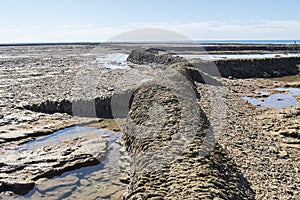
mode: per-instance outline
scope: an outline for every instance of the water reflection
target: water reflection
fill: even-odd
[[[288,107],[297,105],[298,103],[296,96],[300,96],[300,89],[296,88],[275,88],[276,91],[281,92],[288,92],[283,94],[282,93],[278,93],[272,94],[267,97],[263,100],[261,100],[257,98],[246,96],[245,96],[241,98],[253,105],[257,105],[268,108],[283,109]],[[267,95],[270,93],[263,91],[259,92],[256,93],[260,93],[262,95]]]

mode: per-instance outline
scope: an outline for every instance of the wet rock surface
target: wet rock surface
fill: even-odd
[[[180,68],[170,62],[168,67],[173,70],[166,70],[163,75],[152,82],[142,85],[134,94],[126,126],[124,138],[126,147],[131,154],[131,166],[133,170],[131,174],[128,194],[124,196],[124,199],[193,199],[196,197],[200,199],[211,199],[215,198],[232,199],[254,199],[254,193],[247,181],[238,170],[234,163],[228,158],[223,148],[214,140],[214,136],[209,134],[209,123],[204,113],[199,106],[197,100],[198,94],[192,88],[193,84],[192,79],[186,71],[183,64]],[[144,57],[135,57],[141,59],[145,62]],[[150,53],[146,51],[147,57]],[[170,83],[177,84],[171,86]]]
[[[208,131],[208,125],[202,112],[198,114],[200,119],[194,118],[181,119],[173,109],[180,108],[174,97],[166,95],[167,91],[162,88],[157,88],[157,92],[158,96],[153,96],[147,90],[145,85],[136,95],[133,101],[132,110],[130,114],[133,122],[129,121],[127,125],[126,140],[130,152],[133,152],[132,159],[132,167],[134,171],[132,175],[128,194],[124,199],[154,198],[177,199],[185,198],[192,199],[196,197],[202,199],[209,198],[250,199],[254,199],[253,192],[248,183],[238,170],[235,165],[227,156],[224,150],[218,144],[214,147],[210,147],[209,151],[202,146],[211,145],[204,142],[205,135]],[[143,129],[139,129],[139,126],[146,126],[145,121],[150,120],[139,115],[136,109],[142,107],[138,112],[147,113],[148,110],[142,106],[136,106],[139,104],[151,105],[154,101],[159,104],[170,104],[167,109],[171,109],[169,113],[167,110],[166,122],[159,130]],[[183,120],[190,120],[195,123],[199,120],[198,130],[193,130],[193,126],[187,121],[183,122]],[[148,90],[153,90],[156,86],[150,85]],[[139,98],[144,94],[148,94],[147,98],[143,98]],[[184,135],[178,135],[180,131],[186,131]],[[179,123],[184,123],[184,125],[178,129]],[[201,150],[208,154],[203,157]],[[188,136],[189,131],[196,131]],[[152,125],[158,127],[155,121]],[[165,99],[159,100],[165,95]],[[141,103],[141,99],[146,101]]]
[[[122,74],[122,70],[113,70],[105,68],[101,65],[93,62],[97,57],[97,53],[90,53],[96,46],[74,46],[61,46],[57,48],[53,46],[21,47],[2,47],[1,51],[5,56],[1,58],[0,63],[1,76],[0,83],[0,141],[1,145],[0,150],[1,154],[0,159],[0,193],[9,194],[0,197],[7,198],[13,194],[24,195],[33,189],[40,180],[51,178],[76,169],[89,166],[98,165],[105,161],[109,151],[108,147],[110,134],[99,134],[89,133],[76,137],[63,140],[60,144],[50,144],[34,149],[21,149],[22,144],[51,135],[59,130],[76,125],[89,126],[94,122],[98,128],[106,128],[116,131],[121,131],[118,125],[112,126],[110,121],[105,125],[104,120],[96,119],[96,112],[88,112],[92,118],[78,118],[71,115],[73,110],[80,114],[80,110],[75,107],[83,102],[89,103],[85,108],[91,106],[90,100],[101,99],[107,99],[113,92],[109,84],[113,85],[115,78]],[[94,68],[100,68],[94,76],[101,74],[96,81],[84,88],[87,82],[82,75],[89,63]],[[58,191],[53,191],[53,197],[58,198]],[[60,194],[67,195],[63,188]],[[76,102],[74,107],[70,102]],[[100,101],[100,108],[104,107]]]
[[[298,105],[278,110],[276,109],[260,108],[249,104],[241,98],[250,93],[257,93],[257,91],[267,91],[271,94],[276,92],[275,88],[298,88],[299,84],[295,81],[291,84],[285,82],[283,77],[283,82],[274,82],[271,80],[262,79],[240,80],[218,79],[226,87],[226,92],[220,95],[226,96],[225,106],[219,102],[215,102],[217,87],[208,84],[206,85],[197,83],[197,85],[202,97],[200,101],[201,106],[212,122],[220,114],[212,108],[224,106],[222,109],[226,110],[226,116],[223,120],[223,126],[219,127],[221,130],[218,135],[220,145],[228,151],[227,156],[237,163],[244,177],[250,182],[251,186],[255,193],[255,199],[295,199],[299,198],[299,175],[298,171],[299,159],[299,144],[298,137],[299,127],[297,127],[299,119],[298,112]],[[171,174],[167,164],[162,166],[162,171],[157,175],[155,170],[141,175],[137,172],[133,174],[132,182],[127,198],[141,198],[150,190],[148,198],[152,198],[169,195],[168,193],[158,192],[169,186],[167,181],[159,182]],[[148,158],[149,163],[154,162],[157,166],[157,161],[160,157],[149,146],[155,146],[160,147],[166,143],[158,143],[150,139],[139,143],[140,138],[134,139],[130,136],[135,135],[130,132],[128,138],[130,144],[135,144],[137,149],[136,152],[145,152],[149,148],[153,151]],[[189,163],[184,163],[179,170],[183,175],[185,171],[193,170],[193,166],[187,167]],[[136,161],[145,157],[137,156]],[[179,188],[176,193],[184,191]],[[137,101],[142,101],[143,98],[137,98]],[[165,163],[173,163],[177,161],[169,162],[172,158]],[[154,187],[162,183],[162,187]],[[189,181],[196,180],[193,176]],[[197,193],[192,198],[198,198]],[[142,118],[148,117],[136,115]],[[132,126],[136,126],[134,120]],[[190,176],[187,173],[185,178]],[[136,165],[141,165],[139,161]],[[148,110],[146,105],[145,112]],[[145,95],[150,92],[144,92]],[[158,158],[153,160],[149,158]],[[152,190],[149,188],[156,188]]]
[[[203,60],[200,58],[193,58],[190,64],[184,58],[168,53],[168,51],[152,48],[149,49],[135,50],[128,56],[127,60],[136,64],[145,64],[150,63],[163,64],[168,65],[176,63],[186,63],[187,66],[192,64],[194,66],[190,68],[191,74],[197,74],[192,77],[199,77],[199,72],[205,80],[204,73],[216,76],[228,77],[237,78],[263,78],[278,77],[296,75],[300,74],[300,59],[298,56],[285,58],[286,57],[264,58],[257,58],[233,59],[207,60]],[[200,82],[205,83],[202,79]],[[193,70],[198,69],[198,72]],[[204,49],[198,49],[204,51]],[[217,72],[219,74],[214,74]]]
[[[265,78],[276,77],[296,75],[300,73],[299,67],[300,61],[300,57],[293,57],[289,58],[275,58],[253,59],[229,59],[214,61],[214,63],[218,68],[222,77],[246,78]],[[205,65],[210,65],[210,63],[205,63]]]
[[[166,51],[162,49],[150,48],[149,49],[145,49],[133,50],[129,55],[127,59],[127,61],[137,64],[149,64],[151,63],[168,65],[184,61],[184,59],[178,56],[176,57],[174,57]]]
[[[299,79],[286,78],[282,79],[236,79],[214,78],[217,84],[210,84],[205,77],[202,85],[204,76],[213,72],[203,70],[201,80],[198,71],[193,69],[199,60],[181,61],[172,63],[168,60],[172,54],[157,49],[170,50],[176,54],[189,53],[196,53],[199,48],[192,45],[164,44],[105,44],[96,50],[94,45],[25,46],[1,47],[0,70],[0,172],[0,197],[4,199],[19,199],[14,193],[25,194],[32,188],[40,188],[28,198],[42,199],[80,198],[93,199],[100,198],[120,199],[124,192],[124,197],[131,198],[148,195],[148,199],[173,198],[168,192],[167,187],[175,195],[191,194],[190,199],[234,197],[253,198],[251,188],[255,193],[255,199],[300,199],[299,188],[300,183],[299,170],[299,104],[279,110],[255,106],[244,101],[242,97],[260,91],[274,92],[274,88],[299,88]],[[104,163],[111,148],[107,136],[95,137],[91,134],[80,138],[67,140],[60,146],[55,145],[27,151],[17,150],[25,143],[50,135],[56,131],[76,125],[93,126],[122,132],[119,120],[108,119],[82,118],[73,117],[83,112],[79,108],[89,108],[97,99],[122,100],[126,97],[112,98],[115,93],[129,95],[133,93],[138,97],[145,98],[139,103],[132,102],[131,116],[133,120],[127,123],[126,148],[134,155],[129,169],[127,151],[121,148],[120,165],[126,173],[118,171],[111,179],[111,172],[98,170],[83,178],[71,173],[61,181],[51,176],[69,172],[82,166],[96,167]],[[141,46],[154,48],[149,52],[160,54],[161,65],[151,65],[152,60],[143,63],[130,64],[131,69],[108,69],[100,62],[95,62],[98,54],[117,53],[129,54],[132,50],[141,48]],[[297,49],[274,47],[267,48],[258,46],[253,47],[238,47],[211,48],[210,52],[220,53],[235,49],[247,52],[276,49],[281,52],[297,52]],[[208,154],[209,145],[202,148],[209,141],[213,141],[208,133],[208,120],[212,126],[218,139],[213,151]],[[85,112],[84,116],[97,116],[97,111],[92,109]],[[218,117],[222,110],[226,110],[226,116]],[[126,105],[120,116],[129,111]],[[167,69],[171,69],[162,78],[161,74]],[[218,96],[222,96],[226,100],[220,103]],[[125,194],[125,184],[129,184],[128,192]],[[182,92],[189,98],[180,99]],[[199,157],[199,151],[207,156]],[[186,132],[191,133],[186,137],[182,137]],[[137,173],[129,176],[133,169]],[[113,165],[111,169],[120,169]],[[145,163],[137,162],[147,159]],[[258,94],[257,98],[265,98]],[[164,68],[165,64],[172,67]],[[201,47],[198,53],[203,53]],[[225,92],[219,89],[225,87]],[[182,101],[185,106],[181,109]],[[108,107],[112,105],[100,104]],[[104,155],[103,160],[98,158]]]
[[[10,145],[5,145],[1,150],[1,154],[7,156],[1,156],[0,161],[3,164],[0,170],[1,176],[0,180],[2,184],[1,191],[11,191],[17,194],[23,195],[29,192],[34,187],[34,181],[44,178],[49,178],[60,175],[64,172],[91,165],[95,165],[98,164],[105,159],[107,152],[107,146],[109,134],[87,134],[87,135],[63,140],[60,144],[50,144],[32,149],[24,150],[19,147],[13,147]]]
[[[255,92],[258,91],[277,92],[274,88],[283,87],[294,87],[298,84],[291,84],[284,82],[276,82],[265,79],[251,79],[247,80],[223,80],[224,85],[228,88],[226,104],[227,106],[227,115],[224,121],[223,131],[219,136],[219,143],[226,148],[230,156],[237,164],[243,174],[251,184],[256,194],[254,199],[298,199],[300,196],[298,187],[300,179],[298,171],[299,159],[299,139],[295,137],[284,136],[283,132],[288,133],[299,132],[299,116],[297,116],[297,112],[299,105],[281,109],[264,108],[259,106],[252,105],[242,99],[242,97],[250,93],[257,94],[257,98],[262,95]],[[212,121],[216,114],[211,112],[210,103],[205,102],[204,98],[209,98],[209,92],[211,88],[199,84],[198,90],[202,91],[203,97],[201,100],[202,107]]]

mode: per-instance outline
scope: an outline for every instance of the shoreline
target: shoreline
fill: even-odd
[[[86,75],[81,73],[90,68],[81,68],[95,58],[91,55],[86,57],[75,56],[82,53],[97,52],[113,53],[117,52],[128,53],[138,46],[127,44],[118,45],[93,51],[93,46],[75,46],[60,46],[60,48],[50,48],[50,52],[42,46],[26,47],[28,51],[37,52],[43,56],[36,58],[4,59],[0,61],[1,65],[1,89],[0,103],[1,115],[0,119],[1,127],[0,131],[1,153],[6,156],[6,148],[18,145],[23,136],[23,142],[38,138],[44,133],[49,134],[68,125],[78,124],[73,116],[63,113],[46,111],[58,106],[65,107],[60,103],[65,100],[72,100],[76,94],[76,99],[87,99],[87,97],[100,98],[110,97],[115,91],[120,92],[116,86],[122,86],[125,92],[133,88],[132,82],[147,79],[151,74],[142,66],[134,66],[135,69],[144,70],[146,74],[129,73],[131,70],[125,69],[118,69],[114,70],[104,68],[94,74],[94,71]],[[271,90],[277,87],[299,87],[299,81],[292,83],[283,81],[277,82],[270,79],[233,79],[221,78],[217,79],[227,88],[226,101],[228,114],[225,120],[224,134],[220,135],[219,142],[250,183],[252,188],[256,193],[256,199],[268,199],[282,196],[288,199],[296,199],[300,195],[297,189],[300,179],[295,167],[300,165],[298,138],[292,136],[298,133],[299,127],[299,97],[297,97],[298,105],[281,110],[267,109],[261,109],[242,100],[242,97],[259,90]],[[210,114],[210,107],[212,99],[209,92],[213,86],[196,83],[197,89],[201,95],[200,104],[208,117],[213,120]],[[2,158],[1,164],[5,164],[1,168],[3,174],[13,171],[18,175],[18,165],[13,164],[9,165],[10,158]],[[88,93],[88,88],[79,88],[89,82],[85,79],[91,75],[98,83],[88,85],[95,93]],[[44,112],[34,112],[25,108],[39,104],[44,108]],[[18,49],[4,49],[17,55],[23,52],[23,46]],[[31,174],[34,172],[29,169],[26,180],[32,185]],[[129,74],[129,78],[120,82],[119,78]],[[1,176],[0,182],[8,181],[7,177]],[[47,60],[42,59],[54,55],[58,56]],[[86,162],[85,158],[79,158],[78,162]],[[102,126],[107,128],[111,122]],[[18,183],[16,179],[10,183]],[[89,158],[93,159],[92,151]],[[121,179],[128,183],[127,178]],[[183,48],[177,48],[178,53]],[[4,192],[2,183],[0,189]],[[265,183],[264,177],[270,184]],[[50,102],[47,106],[44,102]],[[68,57],[69,53],[74,56]],[[287,181],[282,183],[281,179]],[[116,126],[120,126],[119,121]],[[28,167],[24,163],[23,167]],[[40,170],[44,170],[42,165]],[[98,65],[94,64],[91,68]]]

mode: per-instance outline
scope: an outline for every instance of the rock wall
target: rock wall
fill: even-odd
[[[207,42],[205,47],[205,45],[201,46],[202,45],[189,46],[185,46],[177,47],[179,46],[173,47],[162,47],[166,50],[171,51],[177,50],[184,51],[197,51],[214,52],[218,52],[223,53],[221,52],[231,53],[242,52],[246,53],[250,51],[253,52],[260,52],[262,53],[274,51],[274,52],[278,51],[299,52],[300,48],[300,44],[224,44],[220,43],[218,44],[214,43],[213,42],[211,46],[207,46]]]
[[[193,80],[199,82],[204,83],[210,82],[212,78],[210,78],[204,74],[206,73],[212,76],[217,76],[237,78],[264,78],[286,76],[292,75],[296,75],[300,73],[300,57],[290,57],[286,58],[282,57],[258,59],[227,59],[211,61],[199,60],[196,61],[192,64],[188,62],[183,58],[169,54],[165,50],[151,49],[145,50],[136,50],[131,53],[128,58],[127,61],[137,64],[145,64],[152,63],[163,64],[168,65],[181,62],[188,70]]]
[[[206,74],[202,73],[202,71],[196,68],[197,65],[194,65],[188,62],[188,61],[181,57],[170,54],[169,55],[167,51],[161,49],[149,48],[151,49],[147,49],[135,50],[131,52],[127,59],[127,61],[139,65],[155,63],[156,64],[169,65],[173,65],[172,67],[180,73],[186,78],[190,80],[190,84],[194,87],[195,86],[194,82],[202,83],[206,84],[215,85],[220,85],[220,83]],[[211,63],[207,63],[205,66],[206,72],[209,72],[211,68]]]
[[[73,101],[64,99],[55,101],[56,100],[47,100],[47,101],[36,104],[29,105],[25,105],[24,108],[30,110],[37,112],[41,112],[51,114],[58,112],[59,113],[65,113],[76,116],[87,117],[113,118],[113,117],[110,104],[111,104],[111,98],[97,98],[93,99],[77,100]]]
[[[40,112],[49,114],[58,113],[66,113],[70,115],[84,117],[112,118],[126,118],[128,113],[128,108],[123,108],[121,103],[118,103],[118,100],[128,99],[130,94],[132,93],[131,90],[125,91],[127,92],[113,94],[112,96],[102,97],[98,97],[94,99],[84,99],[70,100],[66,99],[58,100],[47,100],[43,102],[32,104],[25,105],[21,107],[35,112]],[[121,112],[113,111],[112,109],[112,105],[113,103],[116,109]]]
[[[139,87],[134,93],[127,121],[124,135],[125,145],[131,157],[131,170],[129,188],[123,199],[212,199],[216,198],[227,199],[254,199],[254,194],[249,184],[237,168],[234,162],[230,159],[225,151],[214,139],[213,133],[210,130],[207,118],[197,102],[199,95],[197,91],[193,89],[193,80],[189,73],[189,68],[181,63],[169,64],[169,66],[161,77],[154,81],[149,82]],[[153,61],[153,55],[147,51],[148,57]],[[147,62],[147,57],[143,57],[143,63]],[[172,84],[167,80],[177,80]],[[133,58],[129,55],[129,59]]]
[[[300,73],[299,65],[300,63],[300,57],[290,57],[288,58],[276,58],[254,59],[228,59],[213,61],[206,61],[198,62],[195,64],[200,70],[205,72],[209,72],[212,65],[216,65],[222,77],[245,78],[261,78],[278,77],[283,76],[296,75]]]

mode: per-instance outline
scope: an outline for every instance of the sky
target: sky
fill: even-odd
[[[300,40],[300,16],[299,12],[300,4],[300,0],[0,0],[0,43],[54,42],[97,42],[110,41],[112,37],[117,39],[119,34],[141,29],[148,30],[169,30],[184,36],[192,40],[270,40],[276,39],[283,40]],[[130,38],[134,39],[136,35],[132,34]],[[146,37],[151,37],[151,33]],[[161,38],[165,39],[165,35]]]

